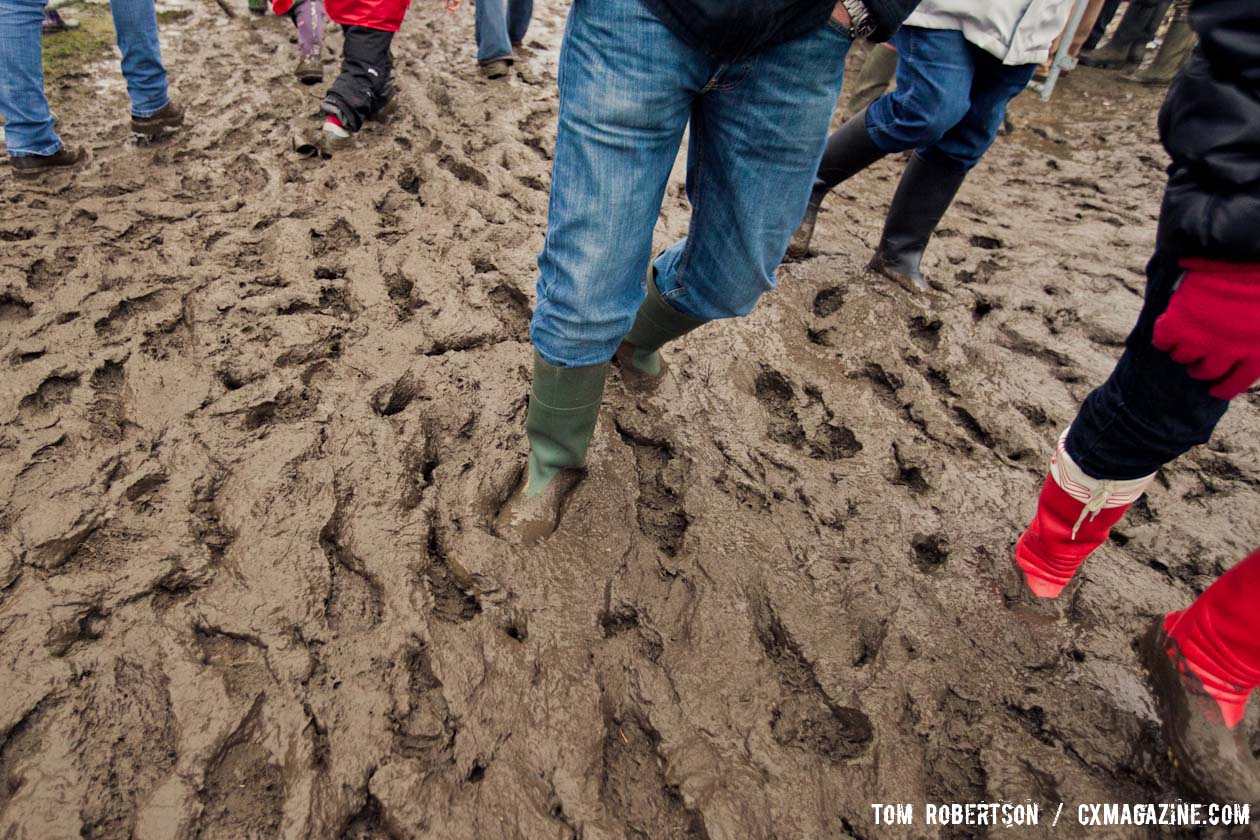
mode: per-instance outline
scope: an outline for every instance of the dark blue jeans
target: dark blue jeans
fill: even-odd
[[[876,100],[867,110],[866,127],[875,145],[888,154],[914,149],[924,159],[966,171],[974,167],[992,144],[1001,125],[1008,102],[1028,85],[1036,65],[1004,65],[999,59],[968,42],[959,31],[903,26],[891,39],[899,54],[895,89]]]
[[[1193,379],[1180,364],[1151,344],[1155,321],[1165,311],[1182,273],[1175,257],[1158,249],[1147,266],[1148,281],[1144,305],[1122,356],[1108,380],[1087,397],[1073,423],[1065,445],[1070,456],[1092,478],[1124,481],[1149,475],[1197,445],[1207,442],[1228,407],[1228,401],[1209,395],[1210,384]]]

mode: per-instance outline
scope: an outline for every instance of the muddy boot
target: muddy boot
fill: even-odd
[[[535,352],[533,381],[526,422],[530,452],[523,480],[497,515],[494,530],[499,536],[521,545],[533,544],[554,532],[559,522],[564,503],[580,479],[590,441],[595,427],[608,370],[608,363],[574,368],[560,368],[549,364]]]
[[[1065,431],[1060,438],[1039,496],[1037,510],[1033,520],[1016,542],[1015,562],[1023,572],[1026,585],[1032,594],[1039,598],[1057,598],[1088,556],[1106,540],[1113,526],[1154,480],[1154,474],[1134,480],[1114,481],[1096,479],[1087,475],[1068,455],[1064,444],[1069,433]]]
[[[844,123],[828,139],[803,220],[789,243],[786,255],[792,259],[801,259],[809,254],[813,231],[822,201],[830,190],[885,156],[885,152],[875,145],[865,125],[866,113],[865,108]],[[876,48],[885,52],[881,46]]]
[[[10,165],[16,178],[30,180],[36,179],[51,173],[71,170],[82,164],[88,158],[84,149],[64,146],[52,155],[29,155],[10,157]]]
[[[680,312],[661,297],[655,286],[655,268],[651,267],[648,272],[646,297],[639,309],[631,330],[623,340],[615,356],[627,385],[646,390],[654,389],[664,375],[666,365],[659,352],[663,345],[688,333],[705,323]]]
[[[148,117],[141,118],[133,115],[131,119],[131,130],[138,140],[151,141],[158,139],[168,132],[172,132],[182,125],[184,120],[184,110],[173,101],[169,101],[160,110]]]
[[[317,53],[300,58],[293,73],[302,84],[313,85],[323,81],[323,65],[321,56]]]
[[[869,269],[893,280],[909,291],[931,291],[921,273],[920,263],[929,240],[966,177],[966,171],[929,162],[915,154],[907,165],[892,199],[879,245],[868,265]]]
[[[1139,653],[1165,737],[1169,756],[1179,782],[1187,794],[1205,801],[1260,805],[1260,767],[1252,756],[1242,726],[1228,726],[1217,703],[1187,660],[1182,644],[1165,629],[1169,617],[1155,619],[1142,641]],[[1176,624],[1171,633],[1177,635]]]
[[[512,62],[505,59],[497,59],[479,65],[479,71],[481,75],[488,79],[498,79],[506,77],[510,72]]]
[[[1196,37],[1187,19],[1178,18],[1171,23],[1158,52],[1152,64],[1125,78],[1142,84],[1163,86],[1170,83],[1194,48],[1196,41]]]
[[[259,16],[265,16],[268,6],[267,0],[247,0],[248,9],[251,14]]]
[[[1152,39],[1172,0],[1157,0],[1153,2],[1130,2],[1110,42],[1104,48],[1082,52],[1078,60],[1081,65],[1102,69],[1127,69],[1139,65],[1144,57],[1146,44]]]

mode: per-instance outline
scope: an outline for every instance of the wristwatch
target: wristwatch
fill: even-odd
[[[876,24],[863,0],[841,0],[842,4],[851,17],[850,34],[853,39],[867,37],[875,32]]]

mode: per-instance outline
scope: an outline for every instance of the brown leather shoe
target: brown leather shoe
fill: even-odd
[[[131,121],[131,127],[134,134],[138,137],[147,140],[153,140],[160,137],[169,130],[173,130],[182,125],[184,118],[184,110],[173,101],[169,101],[166,105],[151,116],[143,118],[132,116]]]
[[[15,177],[25,179],[35,179],[52,172],[69,170],[78,166],[87,159],[86,150],[64,146],[52,155],[37,155],[10,157],[10,164],[14,172]]]
[[[1162,616],[1157,618],[1142,640],[1139,653],[1163,727],[1169,756],[1180,783],[1190,795],[1204,797],[1206,801],[1244,803],[1260,807],[1260,766],[1252,756],[1241,725],[1231,729],[1225,725],[1216,702],[1206,693],[1197,677],[1185,667],[1179,647],[1166,636]]]

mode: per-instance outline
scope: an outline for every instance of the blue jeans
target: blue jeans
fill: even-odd
[[[1036,65],[1004,65],[999,59],[968,42],[959,31],[903,26],[891,39],[899,54],[895,89],[876,100],[867,110],[865,123],[873,143],[888,154],[914,149],[924,159],[965,171],[974,167],[993,142],[1004,117],[1006,106],[1030,81]]]
[[[55,154],[63,144],[56,133],[45,94],[42,67],[42,24],[44,0],[0,0],[0,112],[5,118],[5,139],[9,154],[15,156]],[[112,0],[110,6],[119,45],[123,55],[122,67],[127,83],[132,115],[143,118],[155,113],[168,103],[166,76],[161,60],[154,0]]]
[[[687,46],[636,0],[575,0],[570,13],[559,66],[560,108],[546,238],[538,261],[537,304],[530,331],[535,348],[546,362],[565,368],[607,362],[629,330],[644,296],[644,278],[651,256],[653,233],[669,177],[688,122],[687,192],[692,208],[689,233],[657,258],[657,289],[679,312],[701,321],[745,315],[775,282],[775,271],[804,212],[841,84],[850,37],[832,25],[735,64],[723,64]]]
[[[513,55],[512,45],[523,41],[531,20],[534,0],[476,0],[475,11],[475,35],[478,47],[477,59],[480,64],[500,59],[511,59]]]
[[[1147,476],[1195,446],[1207,442],[1228,408],[1228,401],[1210,396],[1211,383],[1193,379],[1183,366],[1151,344],[1155,321],[1166,309],[1182,273],[1175,256],[1159,249],[1147,265],[1148,280],[1144,304],[1135,327],[1126,342],[1126,348],[1110,377],[1087,397],[1074,421],[1065,444],[1070,457],[1090,476],[1099,479],[1126,480]]]

